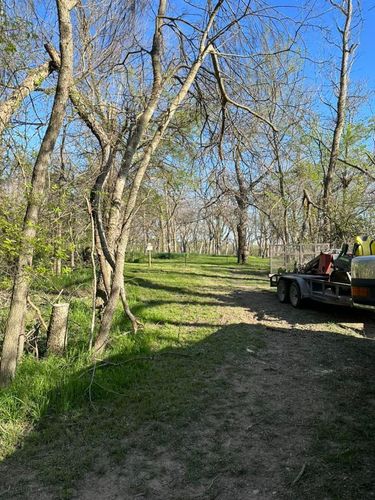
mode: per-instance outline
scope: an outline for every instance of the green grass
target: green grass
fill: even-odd
[[[233,340],[242,336],[256,348],[261,347],[262,341],[249,334],[245,326],[223,327],[220,321],[220,311],[226,297],[244,277],[258,273],[264,262],[254,257],[250,265],[240,268],[234,264],[234,258],[199,256],[186,263],[181,260],[155,260],[151,268],[142,263],[129,263],[126,267],[126,277],[129,299],[133,310],[145,325],[144,329],[133,337],[121,309],[117,311],[112,331],[111,345],[106,358],[107,365],[97,367],[93,378],[93,365],[87,353],[88,336],[90,320],[90,299],[81,297],[89,288],[91,275],[88,269],[35,284],[33,293],[56,294],[62,289],[73,295],[69,320],[68,352],[64,358],[48,358],[37,361],[30,355],[24,357],[12,386],[0,392],[0,456],[21,460],[31,456],[33,448],[47,446],[52,460],[36,461],[38,470],[42,467],[43,482],[58,484],[62,491],[68,490],[77,478],[95,463],[95,447],[104,439],[115,439],[124,432],[124,427],[129,431],[152,420],[175,419],[177,423],[198,414],[210,396],[205,379],[221,362],[228,351],[243,350],[243,340],[237,344]],[[64,466],[57,456],[61,446],[65,447],[71,425],[78,444],[73,448],[68,447],[62,458]],[[93,417],[106,409],[108,404],[108,424],[104,430]],[[114,458],[122,456],[121,448],[116,447]],[[86,447],[87,439],[92,446]],[[69,459],[74,466],[68,467]],[[219,390],[216,385],[211,391]],[[191,379],[192,370],[196,376]],[[82,456],[81,447],[86,451]]]

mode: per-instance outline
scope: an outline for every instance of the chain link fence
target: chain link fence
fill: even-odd
[[[294,244],[286,245],[282,244],[270,246],[270,273],[272,274],[280,272],[293,272],[298,270],[307,263],[322,252],[339,253],[337,249],[329,243],[308,243],[306,244]]]

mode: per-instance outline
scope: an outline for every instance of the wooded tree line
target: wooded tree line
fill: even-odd
[[[150,241],[159,252],[236,253],[240,264],[246,262],[250,245],[266,256],[269,244],[329,241],[338,243],[358,233],[374,231],[374,118],[363,111],[371,96],[370,90],[349,78],[360,36],[361,6],[352,0],[308,2],[292,11],[261,1],[176,1],[58,0],[52,5],[30,0],[18,2],[0,0],[1,73],[0,78],[1,191],[0,226],[1,273],[4,283],[13,283],[4,335],[1,363],[1,383],[6,386],[13,377],[23,350],[23,334],[30,285],[35,276],[69,272],[84,261],[93,262],[97,279],[93,286],[101,306],[89,347],[99,356],[107,345],[115,311],[119,301],[136,332],[139,324],[129,308],[124,281],[126,255],[143,250]],[[315,51],[311,36],[321,41],[322,52]]]

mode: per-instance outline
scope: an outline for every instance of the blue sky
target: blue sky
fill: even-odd
[[[358,4],[360,5],[361,19],[360,27],[353,30],[353,42],[360,42],[355,53],[355,57],[350,76],[350,80],[354,89],[358,83],[361,89],[360,93],[369,95],[369,101],[360,109],[363,117],[375,114],[375,0],[353,0],[353,10],[354,14],[353,25],[355,25],[358,13]],[[319,28],[314,29],[304,29],[302,36],[308,56],[316,61],[324,61],[324,64],[312,64],[308,62],[304,62],[304,72],[307,87],[313,88],[324,95],[332,91],[331,81],[333,67],[336,66],[335,79],[339,77],[340,51],[328,44]],[[343,17],[333,8],[328,0],[268,0],[268,2],[293,20],[300,20],[306,6],[312,6],[312,13],[321,15],[312,21],[316,26],[327,27],[331,29],[330,38],[339,41],[339,35],[336,28],[336,19],[342,25]],[[318,102],[316,102],[317,107],[321,109]],[[343,0],[336,0],[338,4]],[[293,27],[293,21],[289,25]]]
[[[370,88],[375,89],[375,0],[364,0],[363,3],[363,13],[362,13],[364,21],[363,28],[360,37],[360,44],[357,53],[357,57],[353,69],[353,76],[368,80]]]

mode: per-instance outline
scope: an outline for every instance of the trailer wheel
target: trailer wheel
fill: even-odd
[[[299,285],[296,281],[293,281],[290,286],[289,289],[289,298],[290,302],[293,307],[297,308],[301,307],[302,303],[302,299],[301,292]]]
[[[277,287],[277,292],[278,298],[281,303],[285,303],[289,302],[289,288],[287,280],[283,279],[279,279]]]

